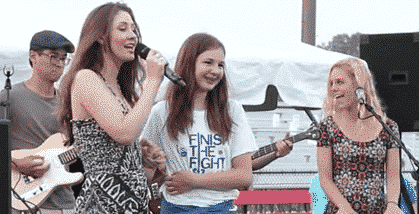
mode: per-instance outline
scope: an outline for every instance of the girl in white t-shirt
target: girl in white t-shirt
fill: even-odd
[[[249,126],[242,106],[229,99],[225,65],[225,48],[219,40],[209,34],[199,33],[191,36],[184,42],[178,54],[175,70],[186,82],[186,86],[182,88],[172,83],[167,90],[166,101],[159,102],[153,108],[143,132],[143,137],[160,146],[166,155],[167,177],[162,188],[163,198],[160,213],[236,213],[236,208],[232,201],[238,197],[238,189],[248,187],[252,179],[252,167],[251,154],[258,149],[254,136]]]

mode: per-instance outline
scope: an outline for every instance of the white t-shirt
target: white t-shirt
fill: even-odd
[[[230,114],[233,121],[232,132],[228,140],[223,145],[221,136],[210,130],[207,123],[205,111],[193,111],[193,125],[188,130],[186,134],[180,134],[177,141],[172,140],[168,134],[166,123],[168,114],[165,101],[161,101],[154,106],[143,132],[141,138],[147,139],[159,146],[166,153],[166,161],[167,174],[170,175],[179,171],[188,171],[201,174],[212,172],[219,172],[226,171],[232,168],[232,159],[237,156],[258,150],[253,133],[248,124],[243,108],[236,101],[230,101]],[[180,205],[191,205],[205,207],[223,202],[227,200],[234,200],[238,195],[238,191],[234,189],[233,190],[221,191],[206,189],[195,189],[179,194],[171,195],[167,192],[165,184],[161,190],[165,198],[168,202]]]

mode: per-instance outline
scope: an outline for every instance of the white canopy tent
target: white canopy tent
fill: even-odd
[[[276,86],[282,99],[287,105],[298,106],[321,107],[325,95],[328,72],[333,63],[350,56],[322,49],[302,43],[297,43],[284,49],[280,49],[273,53],[271,58],[256,58],[251,61],[240,59],[231,59],[227,61],[228,65],[228,69],[227,73],[232,86],[232,97],[238,100],[243,104],[259,104],[264,101],[265,91],[268,84],[272,84]]]

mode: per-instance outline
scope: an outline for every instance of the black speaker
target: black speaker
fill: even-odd
[[[361,35],[360,44],[360,58],[366,61],[374,77],[377,91],[388,117],[397,123],[401,132],[410,132],[419,131],[419,63],[419,32],[414,33],[386,34],[365,35]]]
[[[11,159],[10,155],[11,153],[9,143],[9,130],[10,120],[0,119],[0,151],[2,151],[3,152],[2,159],[0,159],[2,164],[0,168],[0,179],[4,182],[0,182],[1,183],[0,187],[0,191],[4,193],[3,197],[5,197],[3,200],[7,202],[7,207],[3,207],[7,209],[2,211],[6,213],[11,213],[11,191],[10,187],[11,179],[10,163]]]

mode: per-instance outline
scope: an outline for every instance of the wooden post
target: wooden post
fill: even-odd
[[[303,0],[302,13],[302,31],[301,42],[309,44],[315,46],[315,38],[316,30],[315,32],[316,26],[316,0]]]

